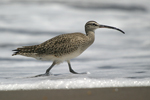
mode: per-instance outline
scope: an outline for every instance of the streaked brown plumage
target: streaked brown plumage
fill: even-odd
[[[70,59],[74,58],[78,56],[85,50],[93,43],[95,39],[95,35],[94,33],[95,29],[100,28],[108,28],[115,29],[123,33],[124,33],[123,31],[117,28],[109,26],[103,25],[101,25],[94,21],[89,21],[85,24],[85,28],[86,34],[80,33],[72,33],[59,35],[53,38],[42,43],[42,44],[30,46],[25,46],[21,48],[18,48],[15,50],[12,51],[17,51],[11,56],[17,55],[21,55],[29,57],[31,57],[42,60],[52,60],[53,62],[51,66],[46,70],[46,75],[48,75],[51,68],[56,64],[58,64],[64,61],[67,61],[68,63],[70,72],[77,74],[71,67],[70,63]]]

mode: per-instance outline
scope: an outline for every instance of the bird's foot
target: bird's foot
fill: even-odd
[[[92,74],[89,72],[83,72],[83,74]]]
[[[81,74],[90,74],[90,72],[81,72],[83,73],[78,73]]]
[[[90,72],[85,72],[79,73],[74,71],[70,73],[77,74],[90,74]]]
[[[46,74],[40,74],[33,77],[39,77],[48,76],[52,75],[49,73],[44,73]]]

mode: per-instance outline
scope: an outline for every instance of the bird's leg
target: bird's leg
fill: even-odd
[[[80,74],[76,72],[71,68],[71,66],[70,61],[68,60],[67,62],[69,67],[69,71],[74,74]]]
[[[42,74],[34,76],[34,77],[47,76],[49,75],[49,72],[56,63],[55,60],[50,67],[46,70],[45,74]]]
[[[54,61],[51,66],[47,69],[45,74],[48,75],[49,75],[49,72],[56,63],[55,61]]]

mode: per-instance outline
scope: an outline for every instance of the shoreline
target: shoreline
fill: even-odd
[[[54,100],[150,100],[150,86],[145,86],[141,87],[121,87],[99,88],[95,88],[77,89],[49,89],[43,90],[45,89],[35,90],[16,90],[4,91],[0,91],[0,100],[51,100],[49,99]]]

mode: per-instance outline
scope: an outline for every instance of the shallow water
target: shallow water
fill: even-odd
[[[50,0],[46,2],[43,1],[37,2],[30,1],[26,2],[22,0],[18,1],[10,2],[2,1],[0,3],[0,53],[0,90],[32,89],[55,89],[64,88],[68,89],[73,88],[83,88],[106,87],[114,87],[137,86],[150,86],[150,33],[149,35],[150,27],[150,6],[149,8],[150,0],[144,0],[142,1],[138,0],[133,0],[137,2],[134,2],[129,0],[117,2],[113,2],[108,0],[102,1],[97,0],[93,1],[85,0],[80,3],[76,1],[63,0],[62,2],[58,1],[54,1]],[[22,46],[38,44],[43,42],[51,38],[60,34],[66,33],[77,32],[84,32],[84,24],[90,20],[94,20],[101,24],[103,24],[117,27],[125,31],[127,34],[123,34],[117,31],[108,29],[97,29],[95,32],[95,41],[91,47],[86,50],[83,54],[76,58],[71,60],[72,67],[75,71],[80,72],[88,72],[89,74],[74,75],[69,72],[67,63],[65,62],[61,64],[54,67],[51,71],[53,75],[44,77],[30,78],[33,76],[44,73],[47,68],[51,65],[52,61],[39,61],[31,58],[20,56],[12,56],[12,50]]]

